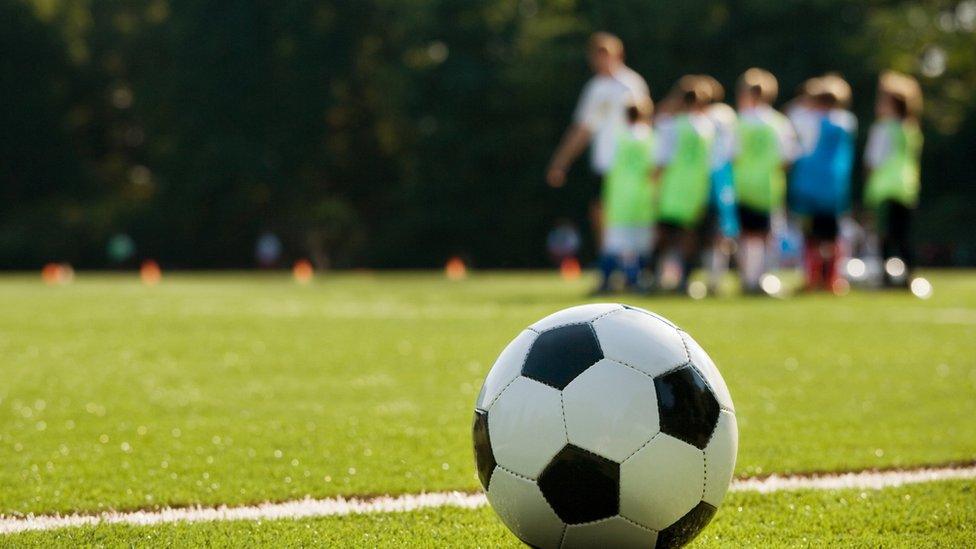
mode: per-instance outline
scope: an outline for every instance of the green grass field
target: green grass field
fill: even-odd
[[[878,491],[799,492],[770,495],[731,494],[715,518],[693,545],[700,548],[726,547],[972,547],[976,537],[976,488],[972,483],[944,482]],[[419,512],[263,522],[178,523],[151,527],[103,525],[50,532],[17,534],[6,539],[16,546],[43,547],[52,545],[121,547],[140,546],[260,546],[401,547],[405,546],[472,547],[520,547],[519,543],[494,516],[489,508],[474,510],[443,509]]]
[[[552,311],[581,302],[589,281],[566,284],[551,274],[485,274],[454,284],[432,274],[320,275],[312,285],[299,286],[283,275],[169,275],[158,288],[143,287],[133,275],[81,275],[72,286],[46,287],[33,275],[0,278],[0,355],[4,374],[0,394],[0,515],[142,509],[195,504],[239,504],[313,496],[392,494],[453,489],[477,490],[469,434],[474,397],[497,352],[523,327]],[[901,293],[853,293],[847,297],[803,296],[788,300],[730,298],[698,301],[674,298],[623,298],[671,318],[701,342],[722,369],[736,404],[740,430],[739,475],[846,470],[967,462],[976,459],[976,277],[964,272],[929,273],[936,293],[926,301]],[[699,543],[801,544],[812,536],[842,542],[857,531],[871,547],[942,534],[945,545],[972,539],[976,505],[971,483],[942,483],[860,495],[825,493],[733,496]],[[297,543],[351,538],[367,545],[393,543],[399,535],[435,536],[447,545],[511,543],[503,529],[486,509],[478,511],[448,510],[301,521],[180,525],[149,528],[103,527],[13,536],[14,543],[100,544],[210,542],[234,544],[235,536]],[[817,524],[797,524],[798,513]]]

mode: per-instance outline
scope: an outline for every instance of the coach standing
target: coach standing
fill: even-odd
[[[608,172],[613,161],[617,129],[624,126],[627,104],[650,104],[651,100],[647,84],[640,75],[625,65],[623,43],[617,36],[604,32],[597,32],[590,37],[588,50],[589,62],[594,75],[584,87],[573,116],[573,122],[566,132],[550,161],[546,179],[551,188],[564,186],[568,169],[587,146],[591,144],[592,196],[598,197],[603,176]],[[591,202],[590,214],[595,236],[599,237],[602,224],[599,198],[594,198]]]

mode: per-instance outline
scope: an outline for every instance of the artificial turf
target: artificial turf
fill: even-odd
[[[782,492],[771,494],[731,493],[717,515],[691,547],[940,547],[973,547],[976,541],[976,486],[972,482],[954,481],[914,485],[878,491]],[[236,547],[255,546],[298,547],[521,547],[489,509],[467,510],[444,508],[405,513],[251,522],[178,523],[150,526],[103,525],[10,535],[3,540],[13,546],[127,547],[136,546],[175,547],[207,546]]]
[[[309,496],[360,495],[477,488],[470,441],[472,406],[481,381],[498,352],[520,329],[550,312],[581,302],[590,280],[566,283],[551,273],[487,273],[451,283],[438,274],[326,274],[305,287],[282,275],[167,275],[158,287],[143,287],[134,275],[81,275],[70,286],[46,287],[34,276],[0,277],[0,465],[0,514],[44,513],[197,504],[238,504]],[[924,301],[903,293],[855,292],[847,296],[809,295],[791,299],[727,298],[698,301],[676,298],[619,298],[662,313],[690,332],[711,353],[726,377],[736,404],[740,430],[739,474],[857,469],[971,461],[976,453],[976,274],[965,272],[930,273],[935,296]]]

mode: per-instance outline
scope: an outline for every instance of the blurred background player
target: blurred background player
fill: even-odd
[[[642,267],[647,261],[653,241],[653,191],[651,179],[653,167],[652,160],[652,131],[649,123],[652,109],[649,101],[629,104],[626,110],[627,126],[618,129],[613,163],[604,181],[602,196],[604,227],[602,236],[600,260],[601,282],[595,293],[605,293],[612,290],[612,276],[618,271],[623,272],[626,288],[637,290]]]
[[[576,259],[580,247],[581,241],[578,229],[572,221],[568,219],[558,219],[548,234],[546,241],[547,251],[553,264],[558,266],[568,259]]]
[[[849,84],[835,73],[807,80],[803,87],[803,99],[789,112],[801,144],[801,153],[792,169],[788,197],[790,210],[803,217],[804,239],[804,262],[808,289],[823,288],[837,290],[837,277],[839,217],[849,210],[851,180],[857,124],[855,116],[845,109],[851,102],[851,89]]]
[[[259,267],[267,269],[277,267],[283,251],[283,245],[279,237],[274,232],[266,231],[259,236],[255,243],[255,259]]]
[[[725,93],[724,88],[715,78],[707,75],[700,76],[710,89],[709,99],[710,103],[705,110],[706,115],[715,128],[715,136],[711,151],[711,184],[709,202],[708,238],[712,239],[708,256],[708,293],[718,293],[722,281],[728,271],[730,260],[740,233],[740,226],[737,212],[732,163],[735,146],[737,126],[737,115],[732,107],[723,102]]]
[[[624,49],[622,41],[614,35],[604,32],[597,32],[591,36],[588,47],[589,63],[594,75],[584,87],[573,116],[573,123],[567,130],[550,161],[546,177],[547,183],[552,187],[562,187],[565,183],[567,172],[575,160],[587,146],[591,145],[592,194],[596,197],[603,178],[613,163],[616,131],[626,125],[625,116],[626,105],[633,103],[651,103],[648,86],[642,77],[624,64]],[[596,242],[600,242],[602,219],[599,200],[595,198],[590,205],[590,220]]]
[[[880,78],[875,110],[876,119],[869,133],[864,159],[868,174],[864,198],[865,205],[872,209],[876,232],[880,238],[885,265],[885,286],[907,286],[914,261],[910,243],[910,230],[912,214],[918,203],[920,183],[920,158],[923,139],[918,120],[922,107],[922,95],[918,82],[910,76],[894,72],[886,72]]]
[[[672,263],[670,256],[676,254],[678,258],[677,291],[686,291],[696,252],[696,230],[703,219],[708,203],[710,188],[711,149],[715,131],[714,126],[704,114],[710,92],[709,84],[697,75],[686,75],[680,79],[671,92],[672,96],[667,102],[674,107],[673,114],[669,114],[658,127],[658,138],[655,148],[656,163],[655,180],[659,182],[658,219],[658,245],[653,263],[657,270],[656,285],[664,288],[665,264]]]
[[[771,106],[778,94],[778,82],[770,72],[757,68],[750,68],[741,76],[737,85],[737,104],[739,111],[738,136],[734,173],[739,219],[742,229],[742,236],[739,247],[738,261],[745,293],[760,293],[760,279],[768,267],[766,255],[773,214],[783,208],[786,191],[786,170],[796,155],[796,136],[790,121]]]

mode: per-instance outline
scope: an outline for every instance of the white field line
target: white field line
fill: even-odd
[[[761,478],[752,478],[734,479],[729,491],[766,493],[795,490],[823,490],[864,489],[877,490],[905,485],[947,480],[976,479],[976,464],[958,467],[928,468],[901,470],[852,472],[812,475],[773,475]]]
[[[454,507],[471,509],[485,506],[488,502],[482,493],[466,493],[457,491],[368,498],[349,498],[306,499],[277,503],[267,503],[250,506],[236,506],[169,508],[153,511],[107,512],[89,515],[30,515],[22,517],[0,517],[0,534],[48,530],[100,524],[150,525],[178,522],[193,522],[292,519],[360,514],[405,512],[428,508]],[[976,465],[953,468],[932,468],[898,471],[871,471],[833,474],[784,476],[774,475],[762,478],[734,479],[729,491],[768,493],[794,490],[883,489],[910,484],[959,479],[976,479]]]

